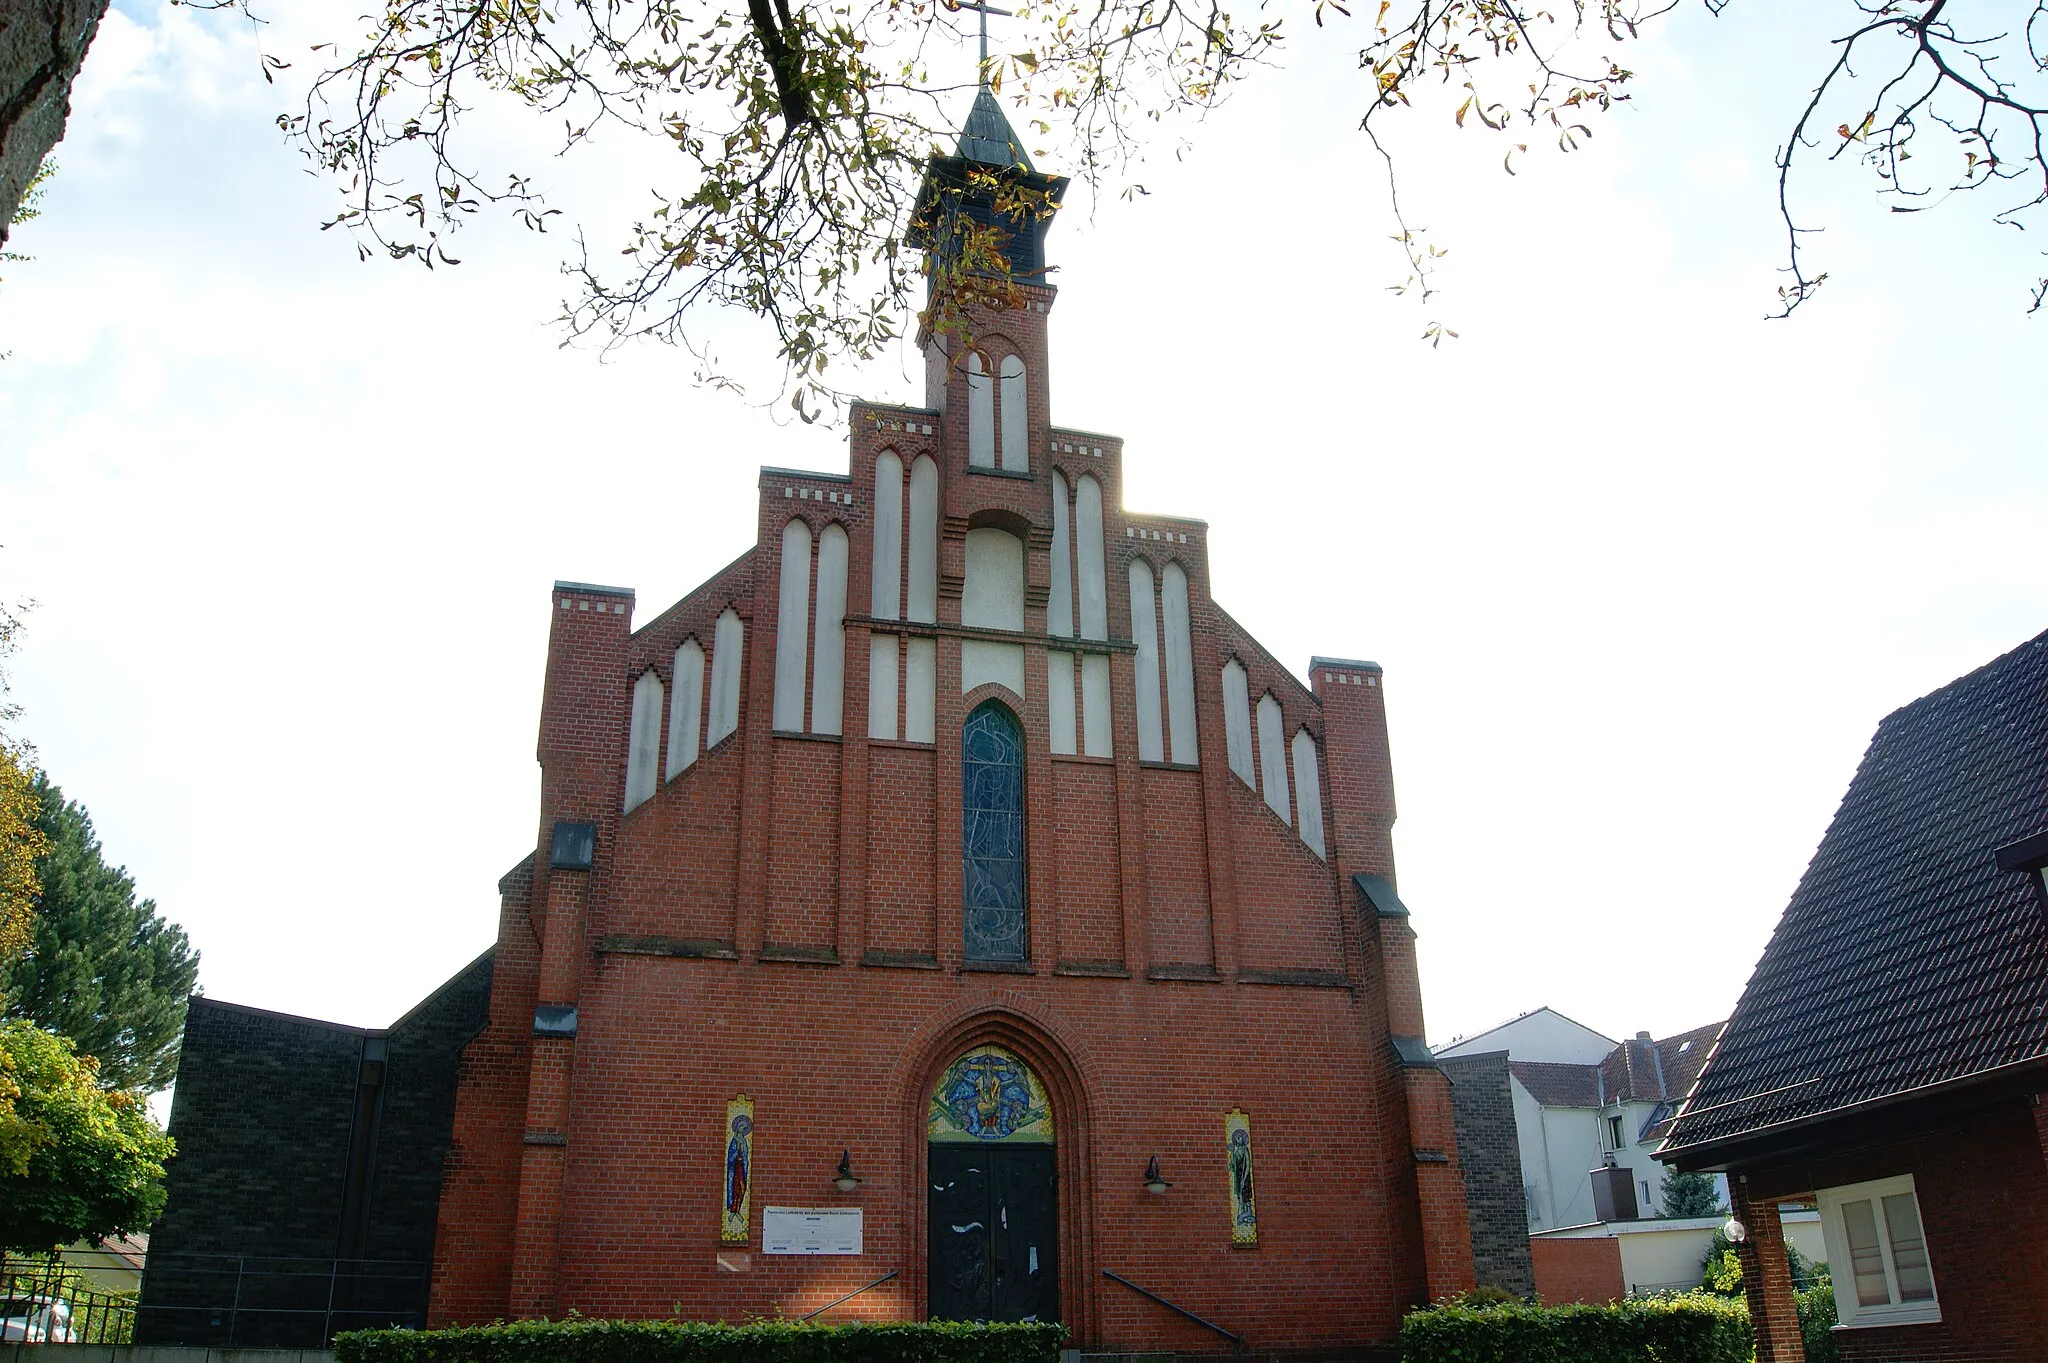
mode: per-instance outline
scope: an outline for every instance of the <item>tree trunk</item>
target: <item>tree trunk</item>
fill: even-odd
[[[4,244],[23,195],[46,155],[63,135],[72,84],[109,0],[0,0],[0,244]]]

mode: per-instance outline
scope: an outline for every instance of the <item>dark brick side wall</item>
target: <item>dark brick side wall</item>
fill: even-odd
[[[1451,1082],[1454,1121],[1478,1282],[1525,1296],[1535,1292],[1523,1179],[1506,1051],[1446,1059],[1439,1063]]]
[[[488,954],[464,970],[388,1032],[352,1028],[195,998],[191,1000],[169,1130],[179,1149],[166,1174],[167,1209],[153,1228],[136,1335],[141,1344],[317,1346],[332,1329],[423,1317],[442,1169],[449,1140],[460,1051],[483,1025],[492,976]],[[337,1269],[367,1045],[386,1049],[360,1260],[390,1261]]]
[[[458,1071],[464,1047],[481,1031],[487,1019],[493,971],[493,955],[485,955],[461,972],[390,1030],[388,1064],[364,1255],[371,1258],[424,1262],[431,1258],[443,1172],[453,1124]]]

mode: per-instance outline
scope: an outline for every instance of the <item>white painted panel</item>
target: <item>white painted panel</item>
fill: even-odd
[[[930,743],[935,741],[936,662],[934,639],[913,638],[906,641],[904,688],[904,739],[911,742]]]
[[[776,669],[771,726],[778,731],[799,732],[803,729],[809,614],[809,596],[812,534],[802,520],[791,520],[783,532],[779,582]]]
[[[715,625],[711,683],[705,744],[708,750],[738,729],[744,649],[744,625],[735,611],[729,607],[719,617]]]
[[[962,642],[961,653],[962,693],[980,685],[992,682],[1002,685],[1021,698],[1025,694],[1024,685],[1025,653],[1022,645],[969,639]]]
[[[971,350],[967,356],[967,377],[969,400],[969,465],[990,468],[995,467],[993,393],[992,378],[987,374],[980,354]]]
[[[1134,666],[1136,711],[1140,761],[1162,761],[1164,756],[1159,677],[1158,636],[1154,575],[1148,563],[1141,559],[1133,559],[1129,569],[1132,629],[1137,649]]]
[[[1029,472],[1027,387],[1025,365],[1020,356],[1008,355],[1000,363],[1001,448],[1000,455],[1002,470],[1014,472]]]
[[[1292,742],[1293,771],[1298,832],[1302,842],[1321,858],[1326,858],[1318,757],[1315,741],[1306,729],[1298,730]]]
[[[1047,629],[1054,637],[1072,637],[1074,625],[1069,489],[1064,477],[1056,470],[1052,474],[1053,528],[1050,585],[1047,607]]]
[[[900,458],[894,452],[884,452],[876,462],[872,556],[871,615],[877,619],[894,620],[899,618],[902,593],[903,468]]]
[[[965,540],[965,574],[961,604],[962,625],[1022,631],[1024,618],[1024,544],[1018,537],[998,528],[983,527],[969,530]]]
[[[913,463],[910,476],[908,543],[909,563],[907,601],[907,618],[913,622],[930,623],[936,622],[938,510],[938,475],[935,463],[930,457],[921,455]]]
[[[843,730],[844,620],[847,588],[849,543],[845,529],[836,523],[828,525],[819,535],[815,617],[815,659],[812,667],[811,732],[838,736]]]
[[[1283,822],[1291,822],[1290,802],[1286,769],[1288,761],[1281,706],[1271,694],[1261,696],[1257,709],[1257,724],[1262,792],[1267,804]]]
[[[629,812],[654,794],[658,783],[659,749],[663,709],[664,689],[656,673],[649,669],[637,679],[633,688],[630,722],[628,764],[623,808]]]
[[[1168,724],[1173,762],[1192,765],[1199,762],[1196,722],[1188,581],[1180,564],[1169,562],[1162,571],[1161,584]]]
[[[705,657],[701,646],[695,638],[689,638],[674,653],[673,693],[669,713],[666,777],[672,779],[693,764],[699,754],[704,690]]]
[[[1252,731],[1247,675],[1243,665],[1233,657],[1222,669],[1222,682],[1227,758],[1230,769],[1250,788],[1257,789],[1254,767]]]
[[[1088,756],[1107,758],[1113,755],[1112,746],[1110,661],[1106,655],[1093,654],[1082,657],[1083,751]]]
[[[868,738],[892,741],[897,738],[899,690],[898,686],[899,648],[898,636],[887,634],[873,634],[870,641]]]
[[[1076,708],[1074,684],[1074,654],[1062,651],[1050,651],[1048,655],[1048,710],[1051,752],[1058,754],[1073,754],[1077,752]]]
[[[1104,559],[1103,497],[1099,481],[1085,473],[1076,483],[1075,538],[1079,587],[1080,631],[1082,638],[1107,640],[1106,577]]]

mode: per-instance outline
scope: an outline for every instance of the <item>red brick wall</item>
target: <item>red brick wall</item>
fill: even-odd
[[[1361,918],[1354,871],[1391,875],[1392,788],[1379,686],[1303,687],[1210,599],[1203,524],[1123,512],[1118,441],[1049,426],[1042,308],[993,320],[984,342],[1024,353],[1031,377],[1031,478],[967,473],[962,393],[935,391],[935,411],[858,407],[851,412],[851,481],[763,471],[756,551],[628,637],[624,617],[559,611],[543,708],[541,858],[556,818],[598,824],[597,865],[507,897],[492,1028],[474,1044],[460,1099],[433,1306],[441,1322],[537,1312],[715,1317],[802,1312],[894,1268],[903,1276],[843,1309],[852,1315],[918,1316],[925,1300],[924,1109],[937,1074],[970,1043],[996,1039],[1025,1055],[1049,1086],[1058,1125],[1062,1316],[1090,1347],[1212,1348],[1215,1339],[1101,1276],[1109,1268],[1270,1348],[1341,1346],[1391,1338],[1406,1307],[1471,1285],[1471,1255],[1446,1087],[1438,1071],[1399,1065],[1390,1035],[1420,1036],[1423,1019],[1408,925]],[[869,580],[874,457],[885,447],[942,469],[936,744],[866,741],[868,634]],[[1025,732],[1031,962],[1024,972],[962,969],[958,731],[966,713],[990,694],[1014,708]],[[1103,485],[1115,758],[1052,758],[1044,691],[1052,465]],[[770,733],[781,529],[792,515],[850,534],[844,736],[797,739]],[[740,733],[621,819],[629,686],[650,666],[670,687],[673,650],[731,605],[748,626]],[[1180,562],[1189,576],[1200,764],[1195,770],[1137,761],[1127,564]],[[1219,673],[1234,654],[1297,726],[1322,740],[1328,859],[1317,857],[1227,770]],[[1026,693],[960,692],[958,615],[965,531],[993,521],[1026,539]],[[760,1208],[851,1203],[865,1209],[866,1251],[858,1260],[758,1255]],[[753,1242],[722,1270],[717,1236],[724,1104],[740,1092],[756,1104]],[[1252,1115],[1260,1244],[1231,1246],[1222,1117],[1235,1106]],[[534,1002],[578,1005],[574,1042],[531,1037]],[[841,1149],[866,1181],[851,1195],[831,1187]],[[1175,1186],[1162,1198],[1142,1190],[1152,1156]]]
[[[1538,1297],[1546,1304],[1577,1302],[1597,1304],[1620,1300],[1626,1293],[1618,1241],[1610,1237],[1578,1239],[1532,1238],[1529,1246]]]
[[[1964,1117],[1952,1118],[1905,1138],[1876,1142],[1854,1152],[1793,1167],[1752,1172],[1750,1197],[1783,1196],[1910,1173],[1915,1182],[1942,1319],[1938,1324],[1849,1329],[1837,1334],[1843,1363],[2030,1363],[2048,1356],[2048,1173],[2034,1104],[2023,1100]]]

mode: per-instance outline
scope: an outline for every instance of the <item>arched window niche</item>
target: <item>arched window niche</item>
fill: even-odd
[[[1025,850],[1023,745],[1021,729],[1012,712],[999,701],[989,700],[975,708],[963,725],[962,776],[963,927],[965,955],[969,961],[1021,962],[1028,959],[1028,930],[1025,891]]]

